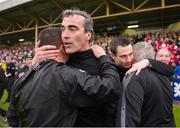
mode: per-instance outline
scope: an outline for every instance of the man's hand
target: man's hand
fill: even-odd
[[[132,65],[132,67],[126,72],[126,76],[127,74],[131,74],[131,73],[136,71],[136,75],[138,75],[142,69],[147,68],[150,64],[148,59],[144,59]]]
[[[91,48],[93,52],[96,57],[96,58],[100,58],[101,56],[106,55],[106,54],[105,50],[101,47],[97,45],[92,45]]]
[[[55,48],[57,47],[52,45],[48,45],[40,47],[39,48],[40,42],[41,41],[38,41],[35,46],[35,56],[34,56],[32,61],[32,65],[36,65],[34,64],[39,63],[47,59],[54,59],[58,56],[60,51]]]

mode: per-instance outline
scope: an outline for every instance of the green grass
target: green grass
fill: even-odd
[[[174,111],[175,122],[177,127],[180,127],[180,106],[174,106],[173,112]]]
[[[9,103],[7,102],[6,101],[8,97],[8,93],[5,89],[2,97],[0,100],[0,108],[4,109],[2,110],[7,110],[9,106]]]
[[[2,97],[0,100],[0,108],[2,108],[4,110],[8,110],[9,104],[10,103],[6,102],[6,100],[8,97],[8,93],[5,89]],[[6,122],[2,116],[0,116],[0,127],[8,127],[8,125],[7,120]]]

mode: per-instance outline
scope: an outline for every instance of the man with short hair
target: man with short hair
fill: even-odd
[[[134,63],[134,53],[132,41],[131,43],[128,38],[124,36],[120,36],[116,38],[111,42],[110,47],[111,56],[113,59],[116,65],[120,75],[121,81],[123,80],[125,74],[131,73],[132,72],[137,71],[136,74],[137,74],[144,68],[149,67],[156,71],[157,72],[167,76],[172,76],[173,72],[172,68],[168,65],[163,63],[164,62],[159,62],[153,59],[144,59],[139,62]]]
[[[132,41],[131,43],[128,38],[124,36],[119,36],[112,41],[110,45],[111,56],[113,59],[116,65],[120,75],[121,80],[123,80],[125,74],[127,74],[136,71],[136,75],[137,74],[144,68],[149,67],[159,73],[168,76],[172,76],[173,74],[173,72],[172,67],[162,62],[157,61],[153,59],[146,59],[146,58],[138,62],[134,63],[134,53]]]
[[[90,44],[92,43],[93,33],[94,35],[93,25],[93,21],[91,17],[87,12],[76,9],[68,9],[63,11],[62,15],[61,34],[61,38],[65,48],[66,53],[70,55],[70,58],[66,65],[69,65],[86,71],[92,75],[99,75],[101,72],[100,68],[101,68],[99,60],[94,56],[93,52],[90,48]],[[93,99],[93,98],[89,97],[89,101],[94,102],[94,106],[80,107],[79,107],[77,119],[74,125],[74,126],[95,127],[111,126],[115,126],[115,118],[116,108],[112,108],[111,105],[113,101],[107,101],[106,99],[99,101]],[[55,49],[55,46],[51,46],[47,45],[49,46],[44,46],[36,49],[36,53],[34,58],[33,60],[33,64],[48,58],[54,58],[58,55],[58,51],[53,49]],[[83,92],[82,94],[81,93],[82,97],[84,96]]]
[[[125,127],[175,127],[172,102],[172,89],[171,84],[167,77],[149,68],[145,68],[145,69],[141,71],[138,75],[131,74],[123,79],[124,92],[122,98],[120,102],[120,106],[118,108],[117,121],[116,125],[118,126]],[[151,45],[146,43],[147,42],[140,42],[134,45],[134,53],[135,59],[137,62],[142,60],[146,58],[150,59],[154,59],[154,55],[155,55],[154,51]]]
[[[173,68],[168,65],[162,62],[159,62],[153,59],[144,58],[144,59],[138,62],[134,63],[134,51],[132,43],[130,42],[128,38],[123,36],[119,36],[112,41],[110,45],[110,49],[111,55],[117,67],[117,69],[119,73],[121,82],[123,82],[123,77],[124,79],[125,74],[130,74],[135,71],[136,71],[136,75],[139,74],[142,69],[145,68],[149,67],[150,68],[158,73],[159,73],[168,77],[172,76],[173,74]],[[118,109],[121,109],[121,104],[117,104],[113,106],[117,106],[118,112],[117,110],[116,126],[121,126],[121,111]],[[119,102],[121,103],[122,98],[121,96]]]
[[[76,119],[78,114],[79,108],[93,107],[100,102],[105,99],[107,101],[111,101],[119,98],[120,88],[120,82],[118,78],[119,76],[117,71],[112,61],[102,48],[97,46],[90,46],[97,58],[99,58],[100,76],[93,76],[87,73],[86,71],[68,66],[67,67],[64,63],[68,60],[68,56],[64,53],[64,46],[60,39],[60,29],[56,28],[48,28],[41,31],[40,34],[41,46],[48,45],[52,45],[56,46],[59,51],[59,55],[54,59],[48,59],[35,66],[34,68],[30,70],[22,77],[16,82],[13,88],[13,94],[11,100],[11,104],[9,108],[8,115],[8,119],[9,123],[13,126],[24,127],[32,127],[36,126],[41,127],[46,126],[57,127],[74,126]],[[31,73],[29,77],[27,73]]]

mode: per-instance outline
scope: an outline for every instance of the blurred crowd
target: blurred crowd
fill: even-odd
[[[126,35],[125,36],[129,37],[129,38],[132,42],[134,44],[138,42],[144,41],[152,45],[155,51],[157,51],[162,48],[167,48],[171,54],[171,59],[170,63],[174,68],[179,65],[180,61],[180,31],[175,31],[177,32],[156,32],[152,33],[150,32],[146,33],[142,33],[135,35],[130,35],[132,36]],[[11,69],[11,74],[18,78],[19,72],[20,70],[26,66],[27,66],[26,59],[26,58],[30,58],[33,57],[34,51],[34,45],[29,45],[27,46],[22,46],[10,47],[2,49],[0,49],[0,64],[6,75],[8,76],[9,69],[10,71]],[[118,36],[118,34],[114,35],[111,35],[103,36],[99,34],[100,35],[97,34],[94,39],[94,44],[97,44],[103,47],[108,53],[108,47],[111,42],[114,38]],[[11,63],[10,65],[12,66],[8,67],[9,63]]]
[[[7,74],[7,77],[10,72],[11,74],[12,75],[18,76],[18,70],[27,65],[26,62],[26,58],[31,57],[32,59],[34,52],[34,48],[31,46],[27,46],[29,47],[12,47],[8,48],[0,49],[0,62],[1,60],[0,64],[2,68],[5,72],[6,76]],[[10,65],[10,67],[7,66]]]
[[[132,36],[126,35],[125,36],[129,37],[129,38],[132,42],[134,44],[138,42],[144,41],[152,45],[155,51],[157,51],[162,48],[167,48],[171,54],[171,59],[170,63],[175,69],[180,63],[180,31],[175,31],[177,32],[156,32],[152,33],[150,32],[146,33],[142,33],[135,35],[130,35]],[[34,45],[30,45],[26,46],[22,46],[10,47],[2,49],[0,49],[0,64],[6,75],[8,76],[9,72],[17,78],[20,72],[20,70],[26,66],[27,66],[26,59],[26,58],[30,58],[33,57],[34,51]],[[118,34],[114,35],[109,35],[103,36],[99,34],[100,35],[97,34],[94,39],[94,44],[97,44],[103,47],[108,53],[108,47],[111,42],[114,38],[118,36]],[[10,67],[7,66],[10,65]]]
[[[22,46],[13,46],[4,48],[0,48],[0,64],[2,71],[0,75],[1,75],[1,81],[5,81],[4,83],[6,84],[2,85],[1,84],[0,93],[0,98],[1,98],[3,94],[3,90],[5,89],[9,92],[9,96],[6,101],[9,102],[11,93],[12,86],[14,82],[16,79],[21,77],[31,66],[32,59],[35,52],[34,45],[32,42],[32,45]],[[128,37],[130,41],[134,44],[145,41],[147,43],[151,44],[156,52],[163,48],[167,48],[168,50],[171,54],[171,59],[169,64],[173,66],[175,70],[174,76],[177,78],[180,78],[180,31],[175,31],[177,32],[156,32],[152,33],[150,32],[146,33],[142,33],[135,35],[123,35],[127,37]],[[108,54],[109,52],[109,46],[112,40],[118,36],[120,36],[118,34],[114,35],[109,35],[103,36],[99,34],[98,34],[94,37],[94,41],[93,43],[101,46],[105,49]],[[0,114],[5,117],[5,111],[0,109]],[[5,76],[3,77],[3,71]]]

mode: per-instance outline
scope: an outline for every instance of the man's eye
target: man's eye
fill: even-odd
[[[74,31],[78,30],[77,29],[76,27],[70,27],[69,30]]]

